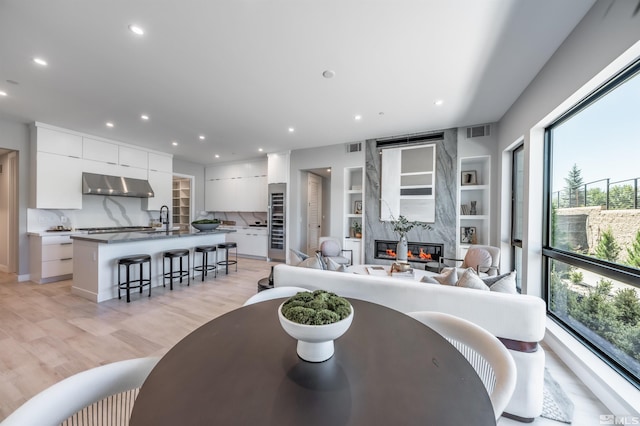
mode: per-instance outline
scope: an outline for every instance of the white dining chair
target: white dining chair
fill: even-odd
[[[86,424],[106,426],[128,425],[132,408],[139,389],[159,360],[159,357],[147,357],[116,362],[94,368],[78,373],[59,382],[42,391],[27,401],[0,423],[0,426],[24,426],[28,425],[49,426]]]
[[[281,298],[293,296],[299,292],[311,291],[305,288],[292,286],[284,286],[280,287],[276,287],[269,289],[263,290],[252,296],[244,302],[243,306],[245,306],[260,302],[277,298]]]
[[[444,337],[458,349],[473,367],[481,379],[488,393],[493,407],[496,420],[500,417],[510,400],[515,389],[517,373],[514,360],[504,345],[494,336],[484,329],[464,319],[443,313],[422,311],[423,312],[411,312],[407,314],[426,325]]]

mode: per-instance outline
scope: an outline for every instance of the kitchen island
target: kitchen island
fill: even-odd
[[[72,235],[73,243],[73,276],[72,293],[92,301],[99,302],[118,297],[117,274],[117,260],[122,257],[137,254],[149,254],[152,258],[152,287],[162,285],[162,253],[167,250],[180,249],[191,249],[199,245],[213,245],[224,243],[227,234],[236,231],[224,229],[202,232],[192,231],[163,231],[127,232],[100,234],[86,234]],[[224,256],[224,250],[217,254],[221,261]]]

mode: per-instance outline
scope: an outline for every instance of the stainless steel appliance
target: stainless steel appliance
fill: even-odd
[[[286,261],[286,216],[285,212],[286,200],[286,184],[281,183],[279,184],[269,184],[268,211],[268,260],[273,261]]]

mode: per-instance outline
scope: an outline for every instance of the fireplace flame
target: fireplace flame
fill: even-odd
[[[391,249],[387,249],[386,252],[387,255],[392,257],[396,257],[396,253]]]
[[[421,247],[420,250],[419,256],[421,259],[430,260],[432,259],[431,254],[427,253],[424,253],[423,249]]]

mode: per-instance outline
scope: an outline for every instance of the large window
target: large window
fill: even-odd
[[[547,229],[544,250],[546,291],[549,314],[580,339],[633,383],[640,388],[640,199],[638,194],[640,179],[640,67],[640,62],[618,76],[564,115],[546,130],[547,165],[545,171],[547,198],[545,205]]]

